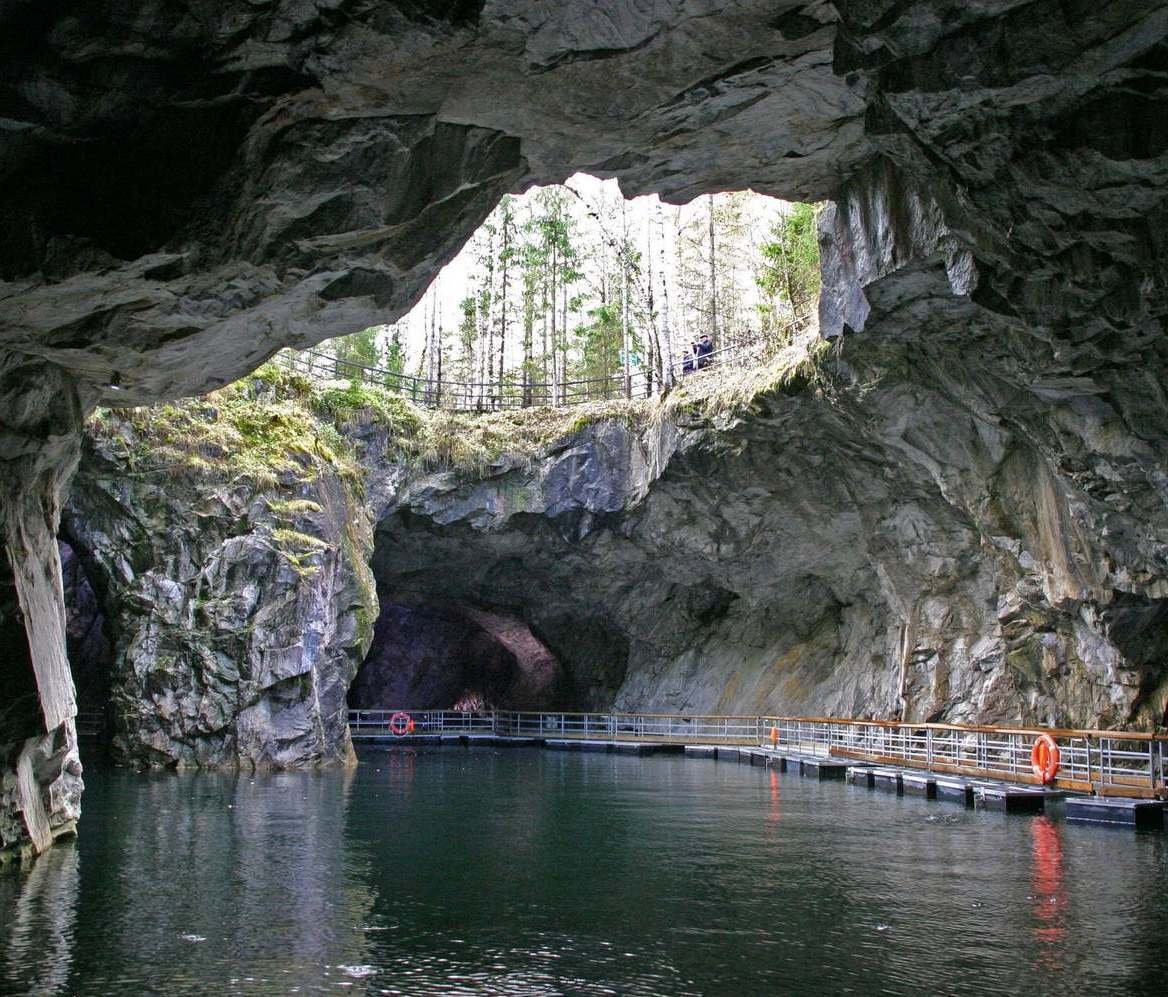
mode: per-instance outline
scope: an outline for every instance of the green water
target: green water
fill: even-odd
[[[1065,825],[1049,818],[1005,817],[722,762],[498,749],[441,748],[366,754],[357,772],[258,776],[89,772],[80,840],[54,850],[25,873],[0,874],[0,991],[15,994],[861,994],[1124,994],[1160,991],[1167,982],[1168,836]]]

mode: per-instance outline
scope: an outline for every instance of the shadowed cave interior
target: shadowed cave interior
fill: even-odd
[[[465,604],[388,604],[383,606],[376,625],[372,646],[349,691],[348,702],[352,709],[555,709],[572,707],[570,683],[560,662],[522,620],[504,613],[476,608]]]
[[[68,541],[60,540],[58,546],[61,559],[66,612],[66,632],[68,657],[77,694],[79,712],[83,714],[100,714],[104,717],[109,711],[114,647],[110,638],[105,609],[79,555]]]

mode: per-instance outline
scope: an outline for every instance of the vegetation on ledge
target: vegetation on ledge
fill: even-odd
[[[375,439],[385,439],[385,457],[428,470],[456,470],[483,476],[502,461],[533,462],[557,444],[591,425],[616,420],[636,429],[683,413],[700,418],[727,416],[749,409],[762,394],[794,394],[827,381],[822,368],[831,346],[817,339],[789,345],[764,365],[740,370],[708,370],[691,375],[662,399],[632,400],[618,399],[562,408],[538,407],[480,414],[423,409],[382,388],[355,382],[315,382],[270,362],[239,382],[201,398],[158,406],[95,413],[90,424],[94,436],[112,446],[132,473],[162,472],[207,474],[250,481],[263,486],[315,477],[326,465],[348,480],[362,478],[356,447],[370,442],[369,428],[378,430]]]
[[[89,431],[124,463],[129,474],[168,473],[173,475],[190,474],[247,481],[262,487],[274,487],[281,481],[313,479],[327,466],[346,479],[359,480],[362,473],[351,446],[331,422],[317,418],[304,401],[313,395],[313,388],[301,377],[297,385],[293,377],[274,379],[265,368],[261,373],[203,397],[168,404],[120,410],[98,409],[89,421]]]

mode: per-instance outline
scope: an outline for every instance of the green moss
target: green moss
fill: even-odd
[[[352,427],[368,422],[386,429],[386,458],[430,470],[451,470],[482,477],[503,462],[533,463],[555,446],[596,424],[617,421],[635,431],[681,413],[706,419],[751,408],[763,394],[804,392],[828,385],[825,367],[831,344],[814,339],[788,346],[765,365],[745,370],[713,370],[689,376],[664,399],[628,401],[620,399],[564,408],[543,407],[482,414],[422,409],[383,388],[351,382],[313,382],[276,364],[266,364],[249,377],[205,397],[145,408],[95,412],[89,431],[123,461],[128,473],[192,474],[213,479],[246,480],[262,488],[299,487],[330,471],[348,482],[357,496],[364,488],[364,472],[357,459],[356,443],[345,435]],[[285,519],[320,509],[306,500],[276,500],[268,503],[275,516]]]
[[[280,519],[289,519],[306,514],[320,513],[322,509],[320,503],[307,499],[298,499],[284,500],[273,498],[266,498],[265,502],[271,512]]]
[[[311,552],[319,551],[329,547],[326,542],[314,536],[294,530],[281,528],[272,531],[272,539],[282,548],[290,551]]]
[[[370,418],[386,428],[393,435],[408,436],[419,431],[423,421],[422,412],[410,403],[382,388],[363,384],[353,381],[344,386],[329,384],[318,390],[311,396],[311,407],[319,414],[331,417],[335,423],[342,426],[352,422],[363,416]]]
[[[567,408],[541,407],[480,414],[443,411],[426,412],[416,436],[398,442],[398,451],[403,458],[427,469],[451,469],[482,475],[500,462],[509,459],[528,464],[545,455],[551,447],[595,424],[616,420],[632,427],[646,424],[655,402],[621,400],[593,403]]]
[[[1029,683],[1035,685],[1040,683],[1041,677],[1042,645],[1036,640],[1027,640],[1026,642],[1010,651],[1006,654],[1006,664]]]
[[[831,356],[832,344],[815,336],[792,344],[782,349],[768,361],[758,366],[726,371],[716,369],[691,375],[663,400],[659,416],[680,414],[708,418],[732,415],[750,410],[762,396],[778,394],[791,396],[828,386],[827,362]]]
[[[275,529],[271,534],[275,549],[293,569],[301,579],[307,579],[320,571],[320,565],[311,561],[313,556],[328,548],[328,544],[317,537],[290,529]]]
[[[356,624],[356,646],[365,651],[371,645],[374,632],[374,620],[373,615],[366,607],[359,607],[353,610]]]
[[[307,376],[293,371],[273,361],[269,361],[260,367],[250,375],[251,380],[262,382],[273,388],[281,395],[305,398],[310,397],[314,392],[312,380]]]
[[[130,473],[165,472],[250,481],[261,487],[274,487],[284,481],[312,481],[326,468],[347,479],[356,480],[362,475],[351,446],[332,425],[315,418],[299,398],[271,392],[256,393],[249,379],[206,396],[177,403],[108,412],[99,410],[89,422],[90,432],[124,460]]]

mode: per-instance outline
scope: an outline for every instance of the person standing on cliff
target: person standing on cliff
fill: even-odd
[[[696,344],[694,344],[693,351],[697,368],[702,369],[710,364],[709,356],[713,351],[713,345],[708,334],[702,334]]]

